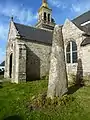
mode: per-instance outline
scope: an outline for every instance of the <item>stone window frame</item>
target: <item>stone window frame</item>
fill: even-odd
[[[78,55],[77,50],[77,46],[76,41],[72,40],[68,41],[66,46],[65,49],[66,62],[68,64],[73,64],[77,63],[78,57],[77,53]],[[77,56],[76,61],[77,62],[73,62],[73,53],[76,53]],[[67,54],[70,54],[70,62],[67,62]],[[73,49],[72,46],[74,42],[76,46],[76,50],[71,50]],[[67,52],[67,48],[70,43],[70,51]]]
[[[44,21],[48,20],[47,19],[47,14],[48,13],[44,12]]]
[[[48,22],[50,22],[50,13],[48,13]]]

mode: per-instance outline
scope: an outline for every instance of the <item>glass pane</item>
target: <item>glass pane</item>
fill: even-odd
[[[72,55],[72,61],[73,63],[77,63],[77,52],[73,52]]]
[[[70,63],[70,53],[67,53],[66,58],[67,56],[67,63]]]
[[[76,51],[77,50],[77,46],[75,42],[72,42],[72,51]]]
[[[70,52],[70,43],[67,45],[66,52]]]

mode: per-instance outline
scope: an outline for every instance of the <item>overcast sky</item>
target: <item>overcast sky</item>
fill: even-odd
[[[14,21],[20,23],[28,25],[34,25],[36,23],[37,19],[37,11],[41,4],[42,0],[0,0],[0,62],[2,62],[5,58],[6,47],[7,41],[8,28],[10,20],[10,18],[13,14],[14,20]],[[53,17],[55,20],[57,24],[63,24],[66,18],[72,19],[81,14],[85,12],[86,11],[90,10],[90,0],[48,0],[49,6],[52,8],[53,12]]]

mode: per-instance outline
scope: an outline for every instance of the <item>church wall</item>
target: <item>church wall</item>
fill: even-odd
[[[82,65],[83,63],[82,58],[83,54],[82,47],[81,48],[81,43],[84,39],[85,37],[81,34],[85,33],[82,31],[71,22],[72,21],[66,20],[64,25],[62,29],[64,43],[65,55],[65,61],[66,59],[66,48],[69,42],[72,41],[76,42],[77,46],[77,54],[78,60],[81,60]],[[78,64],[79,63],[67,63],[66,65],[67,69],[67,73],[70,74],[77,74]]]
[[[6,49],[6,55],[5,66],[5,70],[4,77],[6,78],[10,78],[10,73],[9,75],[10,69],[10,56],[12,53],[12,77],[11,81],[13,82],[13,79],[15,79],[15,63],[16,65],[15,61],[16,55],[15,56],[16,47],[16,43],[15,38],[17,34],[17,31],[15,27],[13,22],[11,20],[10,25],[10,27],[8,35],[8,41]]]
[[[16,69],[15,73],[16,75],[15,79],[16,81],[15,82],[17,83],[26,82],[26,47],[24,43],[23,42],[19,42],[19,40],[17,40],[16,53],[17,54],[16,59]]]
[[[5,66],[5,70],[4,77],[6,78],[10,78],[10,63],[11,65],[10,59],[11,54],[12,56],[12,71],[11,78],[11,82],[15,82],[14,81],[16,77],[16,66],[17,62],[16,64],[17,52],[16,45],[16,41],[10,41],[9,46],[8,48],[7,46],[6,54],[6,58],[5,63],[6,61]]]
[[[89,75],[90,77],[90,45],[89,44],[87,45],[82,47],[82,51],[83,53],[82,58],[83,68],[83,72],[85,75]]]
[[[39,79],[44,76],[48,74],[49,70],[50,59],[51,47],[52,46],[44,44],[40,43],[42,44],[36,42],[32,42],[27,40],[21,40],[21,42],[23,42],[26,46],[26,75],[27,81],[32,80]]]
[[[4,77],[6,78],[10,78],[10,56],[12,53],[12,73],[11,82],[19,83],[20,82],[25,82],[27,78],[28,81],[29,80],[40,79],[40,77],[47,75],[49,71],[50,57],[51,50],[51,46],[46,44],[34,42],[31,42],[27,40],[20,40],[19,36],[17,36],[18,33],[15,27],[13,22],[11,20],[10,27],[10,28],[8,36],[8,41],[6,51],[5,69],[5,72]],[[21,47],[19,46],[23,46],[19,44],[23,44],[24,43],[26,48],[26,52],[23,48],[25,47]],[[26,59],[25,57],[26,54]],[[24,54],[21,54],[22,53]]]

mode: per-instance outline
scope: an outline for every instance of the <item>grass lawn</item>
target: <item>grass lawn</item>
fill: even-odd
[[[5,83],[0,88],[0,120],[90,120],[90,86],[86,87],[85,86],[79,89],[75,92],[71,91],[71,93],[74,93],[69,95],[69,97],[72,97],[72,95],[75,99],[72,101],[66,103],[68,104],[59,105],[61,106],[51,107],[47,107],[39,109],[31,110],[30,109],[28,106],[28,103],[31,101],[32,97],[36,96],[41,93],[43,93],[47,91],[47,80],[41,80],[39,81],[35,81],[21,84],[17,84]],[[11,116],[13,117],[8,117]],[[73,90],[72,88],[71,90]]]

